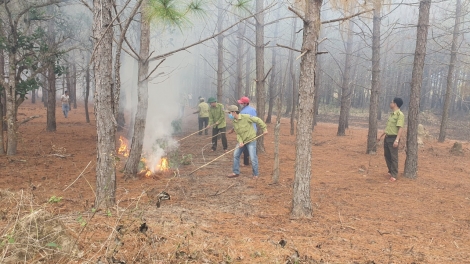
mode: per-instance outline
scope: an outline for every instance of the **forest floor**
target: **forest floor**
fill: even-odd
[[[265,140],[266,152],[259,155],[260,175],[258,180],[250,179],[251,167],[242,167],[242,176],[234,179],[225,178],[231,172],[232,155],[228,154],[190,176],[188,172],[224,153],[221,147],[214,153],[210,152],[210,139],[206,136],[194,136],[181,142],[179,153],[192,155],[193,164],[180,167],[177,172],[172,171],[125,181],[121,172],[117,176],[117,207],[107,212],[93,210],[96,154],[96,132],[93,113],[91,125],[85,122],[83,106],[71,111],[67,120],[57,108],[57,132],[45,132],[46,112],[40,103],[34,105],[27,102],[19,108],[19,120],[32,115],[43,115],[20,126],[18,155],[10,157],[0,156],[0,197],[2,201],[0,208],[0,263],[12,256],[15,245],[33,251],[34,245],[25,245],[11,239],[14,225],[34,210],[45,210],[62,223],[67,233],[78,246],[78,251],[61,253],[60,245],[53,244],[26,263],[106,263],[105,256],[119,263],[470,263],[470,143],[463,142],[463,151],[458,156],[450,153],[454,140],[439,143],[432,137],[425,139],[425,145],[419,149],[419,174],[416,180],[406,179],[401,174],[395,183],[388,182],[382,149],[379,145],[377,155],[365,155],[367,130],[363,119],[354,119],[345,137],[336,137],[336,124],[322,122],[334,119],[323,115],[313,134],[311,195],[314,210],[312,218],[301,220],[290,218],[295,159],[295,136],[290,135],[289,119],[281,119],[280,149],[281,171],[279,184],[272,184],[271,174],[273,166],[274,133],[272,124],[268,126],[269,133]],[[185,119],[182,136],[198,129],[195,115]],[[171,195],[171,200],[162,201],[159,209],[155,204],[155,197],[161,190]],[[400,171],[404,171],[405,151],[400,148]],[[228,135],[229,149],[235,148],[235,134]],[[117,166],[121,170],[126,159],[122,156]],[[51,250],[60,256],[48,260]]]

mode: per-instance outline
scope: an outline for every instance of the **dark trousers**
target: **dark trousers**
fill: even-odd
[[[384,141],[384,155],[388,169],[389,174],[390,173],[392,177],[397,178],[398,172],[398,146],[397,148],[393,147],[394,141],[396,140],[396,136],[386,136],[385,140]]]
[[[249,160],[250,158],[248,148],[244,146],[242,150],[243,152],[243,164],[245,165],[249,165]]]
[[[200,117],[198,118],[199,126],[199,135],[202,135],[202,131],[201,130],[206,127],[207,127],[209,121],[209,117]],[[206,136],[207,134],[208,136],[208,130],[204,130]]]
[[[216,151],[215,150],[217,149],[217,145],[218,137],[220,137],[215,135],[220,134],[221,139],[224,151],[225,150],[227,150],[227,144],[226,131],[226,127],[222,128],[220,128],[214,127],[212,131],[212,150]]]

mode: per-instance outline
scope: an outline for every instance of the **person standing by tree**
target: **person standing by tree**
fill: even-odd
[[[212,97],[207,100],[210,105],[209,116],[209,126],[213,126],[212,133],[212,151],[216,151],[217,147],[218,134],[220,134],[223,147],[224,151],[227,151],[228,145],[227,147],[226,128],[226,122],[224,109],[222,104],[218,103],[215,98]]]
[[[389,176],[391,182],[396,181],[398,173],[398,147],[404,124],[404,115],[400,109],[404,101],[400,98],[394,98],[390,105],[391,110],[393,111],[389,116],[385,130],[382,134],[378,139],[378,143],[385,135],[384,144],[384,154],[386,162],[388,168],[388,172],[387,176]]]
[[[237,135],[237,147],[234,152],[233,168],[232,169],[233,173],[226,176],[229,178],[234,178],[239,176],[240,172],[240,157],[242,153],[242,149],[245,147],[248,150],[252,165],[252,170],[253,176],[256,180],[259,176],[258,167],[258,160],[256,150],[256,131],[254,128],[253,124],[258,124],[263,131],[263,135],[268,133],[266,124],[259,118],[251,116],[247,114],[241,114],[237,106],[233,105],[228,107],[227,113],[229,113],[229,117],[233,122],[234,130]]]
[[[65,118],[68,118],[68,113],[70,109],[69,98],[68,90],[67,92],[66,90],[62,96],[61,95],[62,110]]]
[[[199,135],[202,135],[202,129],[207,127],[208,126],[209,118],[209,105],[206,103],[204,98],[200,97],[199,100],[200,102],[198,106],[198,111],[197,111],[192,114],[200,114],[198,115],[199,131]],[[208,132],[206,128],[205,133],[205,135],[208,135]]]
[[[255,109],[249,105],[251,100],[247,97],[241,97],[238,101],[239,105],[240,103],[241,109],[240,114],[247,114],[253,117],[257,117],[257,113]],[[243,155],[244,157],[242,166],[248,166],[249,164],[249,152],[246,146],[242,148]],[[256,133],[257,130],[256,123],[252,123]],[[230,134],[234,132],[233,128],[229,133]]]

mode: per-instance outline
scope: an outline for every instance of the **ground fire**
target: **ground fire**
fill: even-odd
[[[120,145],[120,146],[118,150],[118,154],[125,156],[123,157],[128,157],[129,155],[129,153],[128,140],[122,136],[119,137]]]
[[[156,172],[165,172],[170,170],[168,159],[166,157],[162,157],[157,163],[153,169],[152,169],[149,161],[144,157],[142,157],[140,161],[142,164],[141,168],[143,168],[139,173],[139,174],[143,174],[147,177],[149,177]],[[117,153],[125,157],[128,157],[130,149],[128,145],[128,141],[125,137],[121,136],[119,137],[120,145],[120,146]],[[152,160],[152,155],[151,157],[150,155],[149,160]]]
[[[162,157],[158,163],[153,169],[153,170],[149,167],[147,159],[143,158],[142,157],[141,161],[144,166],[144,167],[139,173],[139,174],[143,174],[144,172],[145,177],[151,177],[154,173],[159,172],[166,172],[169,170],[169,166],[168,161],[166,157]]]

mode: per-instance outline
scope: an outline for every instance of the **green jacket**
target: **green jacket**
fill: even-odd
[[[259,118],[257,117],[253,117],[247,114],[239,114],[237,119],[233,119],[233,126],[235,131],[237,135],[237,142],[241,143],[245,143],[255,138],[256,136],[256,132],[253,126],[253,122],[254,123],[258,124],[261,129],[265,132],[267,131],[267,127],[265,123]]]
[[[198,111],[199,117],[203,118],[208,117],[209,117],[209,105],[207,103],[203,102],[201,102],[198,106]]]
[[[404,114],[399,110],[398,110],[391,113],[390,113],[385,130],[385,133],[389,136],[397,135],[398,133],[399,128],[404,126]]]
[[[221,128],[225,128],[226,126],[226,122],[224,108],[222,104],[218,103],[217,102],[216,107],[209,106],[209,126],[218,122],[218,125],[213,127]]]

